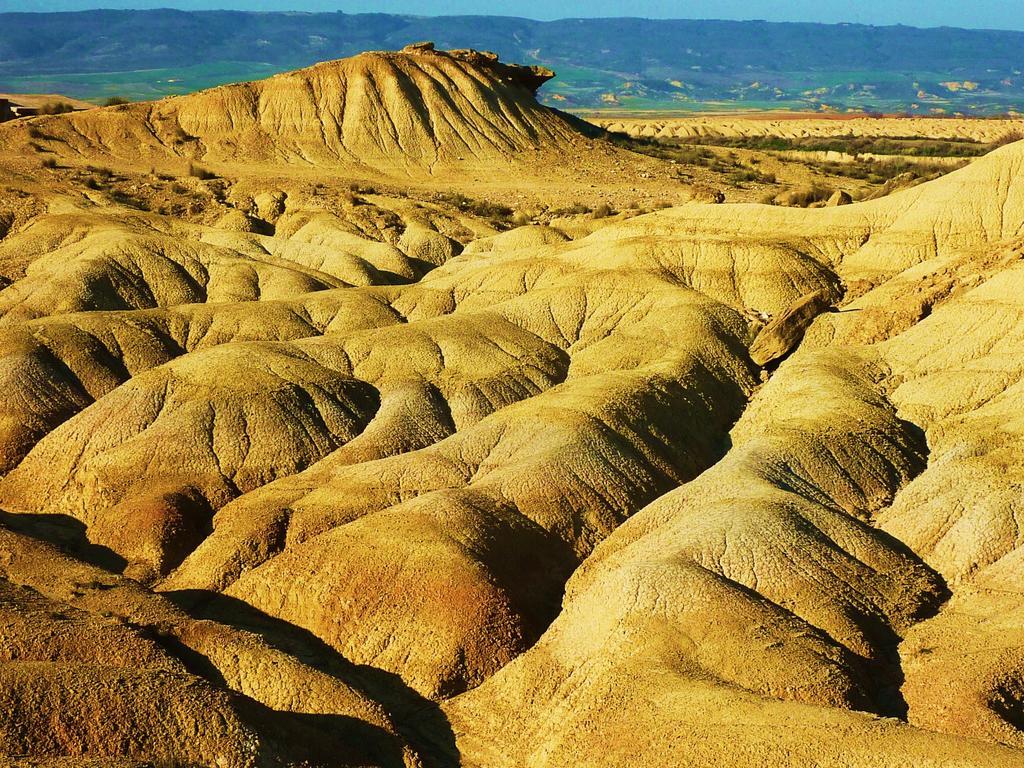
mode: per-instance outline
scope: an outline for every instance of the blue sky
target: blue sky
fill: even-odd
[[[0,0],[0,10],[21,11],[79,10],[90,8],[140,8],[173,7],[188,9],[317,10],[327,11],[412,13],[426,15],[473,13],[523,16],[540,19],[586,16],[637,16],[667,18],[761,19],[780,21],[854,22],[879,25],[900,23],[916,26],[954,26],[977,28],[1024,29],[1024,0],[640,0],[360,0]]]

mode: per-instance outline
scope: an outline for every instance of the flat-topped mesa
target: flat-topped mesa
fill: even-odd
[[[480,51],[473,49],[454,49],[447,51],[438,51],[432,42],[427,41],[406,45],[401,52],[405,54],[422,54],[426,53],[453,58],[490,71],[505,83],[522,86],[534,96],[541,85],[554,78],[556,73],[549,68],[536,65],[519,65],[500,62],[498,54],[490,51]]]
[[[537,102],[535,93],[554,73],[544,68],[500,63],[495,53],[473,50],[435,51],[432,43],[418,43],[397,51],[366,52],[350,58],[325,62],[256,82],[238,83],[151,103],[141,103],[46,120],[46,134],[55,137],[51,151],[77,156],[111,155],[155,162],[170,155],[214,163],[275,163],[329,166],[349,165],[423,175],[468,168],[544,167],[542,154],[568,156],[586,139],[584,125]]]

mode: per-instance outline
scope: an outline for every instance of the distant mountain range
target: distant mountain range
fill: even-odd
[[[206,12],[159,10],[0,15],[0,91],[57,92],[97,101],[113,96],[141,99],[186,92],[227,82],[254,79],[367,50],[394,49],[419,40],[433,40],[439,48],[469,47],[497,51],[503,60],[550,66],[559,76],[541,90],[542,102],[572,110],[777,109],[987,114],[1024,110],[1024,32],[956,29],[695,20],[573,19],[549,22],[490,16],[419,17],[381,14]]]

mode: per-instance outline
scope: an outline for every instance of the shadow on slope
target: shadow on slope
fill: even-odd
[[[107,547],[95,544],[89,541],[87,535],[87,525],[71,516],[60,514],[13,513],[0,509],[0,524],[14,532],[51,544],[63,552],[87,563],[119,574],[128,563],[125,559]]]
[[[181,590],[162,594],[194,617],[218,622],[262,637],[270,646],[301,660],[305,664],[346,681],[383,706],[396,725],[398,732],[422,759],[424,768],[455,768],[460,762],[454,734],[446,716],[438,704],[422,696],[405,684],[398,675],[367,665],[355,665],[309,631],[260,611],[243,601],[227,595],[197,590]],[[301,714],[296,717],[318,725],[330,724],[332,732],[339,727],[348,741],[365,744],[365,740],[394,742],[389,734],[363,721],[342,716]],[[402,765],[400,749],[394,756],[396,766]]]

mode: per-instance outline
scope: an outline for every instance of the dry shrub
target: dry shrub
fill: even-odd
[[[203,180],[211,180],[217,178],[217,174],[193,163],[189,163],[188,175]]]
[[[830,188],[816,183],[810,186],[784,193],[777,198],[778,202],[785,206],[806,208],[814,203],[827,201],[834,191]]]

